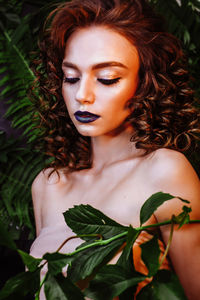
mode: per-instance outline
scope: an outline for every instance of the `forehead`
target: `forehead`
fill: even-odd
[[[111,29],[101,26],[92,26],[87,28],[79,29],[72,34],[69,38],[66,44],[64,59],[65,60],[71,63],[74,63],[82,67],[108,61],[115,61],[120,62],[131,68],[139,65],[139,59],[137,50],[135,46],[127,39],[119,33]]]

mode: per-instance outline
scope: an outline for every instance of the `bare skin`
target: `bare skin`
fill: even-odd
[[[63,212],[75,205],[82,204],[89,204],[103,212],[120,223],[126,225],[139,226],[139,211],[145,200],[155,192],[162,191],[191,201],[192,212],[191,219],[200,219],[200,187],[199,180],[191,165],[181,153],[166,149],[160,149],[146,156],[141,156],[141,150],[136,149],[134,143],[129,142],[133,128],[126,128],[119,133],[118,128],[129,114],[125,104],[134,92],[137,86],[138,57],[136,48],[120,34],[102,27],[95,27],[74,32],[67,44],[63,62],[72,63],[63,65],[64,77],[80,79],[73,85],[63,83],[63,97],[71,117],[77,129],[81,134],[91,136],[93,153],[93,165],[91,169],[75,172],[66,176],[63,169],[59,171],[60,178],[54,173],[48,178],[49,170],[40,173],[36,178],[32,187],[33,201],[36,223],[37,237],[31,248],[31,254],[36,257],[41,257],[44,253],[56,251],[65,239],[73,234],[64,221]],[[200,225],[188,225],[175,232],[169,255],[176,272],[184,288],[189,300],[197,300],[200,293],[200,288],[198,284],[200,273]],[[175,198],[166,203],[156,211],[154,216],[149,220],[151,224],[164,221],[170,218],[172,214],[177,214],[181,212],[182,203]],[[94,122],[86,124],[80,123],[73,117],[76,110],[86,110],[99,115],[99,119]],[[120,81],[113,86],[104,86],[97,79],[104,77],[108,78],[121,77]],[[108,66],[98,69],[93,68],[99,63],[112,61],[119,62],[128,68]],[[61,252],[71,252],[81,241],[72,240],[63,247]],[[161,232],[164,242],[167,243],[169,236],[170,228],[166,226],[161,228]],[[82,51],[77,51],[84,44]],[[43,294],[40,299],[45,299]]]

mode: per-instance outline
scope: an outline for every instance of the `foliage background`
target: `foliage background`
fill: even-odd
[[[0,109],[1,113],[0,134],[0,217],[6,227],[24,250],[28,250],[32,239],[34,238],[34,222],[30,189],[32,181],[38,172],[44,167],[46,158],[43,154],[38,152],[35,146],[40,132],[39,128],[36,127],[37,121],[37,113],[34,112],[33,105],[28,96],[28,90],[34,80],[34,76],[30,67],[32,57],[31,53],[37,50],[37,39],[44,20],[47,15],[58,2],[54,0],[49,1],[43,0],[0,0]],[[200,60],[200,41],[199,37],[200,29],[200,0],[149,0],[155,7],[165,18],[167,22],[169,31],[178,37],[182,42],[183,47],[188,57],[188,66],[193,79],[191,84],[195,91],[197,99],[200,99],[200,74],[199,70]],[[200,160],[199,153],[193,155],[188,157],[198,173]],[[0,252],[1,258],[10,260],[12,253],[1,247]],[[5,272],[4,275],[4,280],[6,279]],[[4,111],[7,112],[3,117]]]

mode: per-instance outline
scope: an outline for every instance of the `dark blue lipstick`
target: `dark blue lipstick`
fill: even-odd
[[[95,114],[85,111],[78,111],[74,113],[74,115],[76,119],[77,120],[82,123],[88,123],[92,122],[96,120],[100,117],[99,115],[95,115]]]

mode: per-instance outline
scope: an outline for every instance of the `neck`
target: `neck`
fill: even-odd
[[[92,166],[93,171],[98,172],[102,170],[105,166],[111,165],[117,162],[129,159],[133,157],[141,155],[141,150],[136,149],[135,147],[135,143],[134,143],[130,141],[132,134],[131,132],[127,130],[126,132],[126,130],[114,136],[104,135],[105,136],[92,137],[91,140],[92,144],[93,162],[93,168]]]

